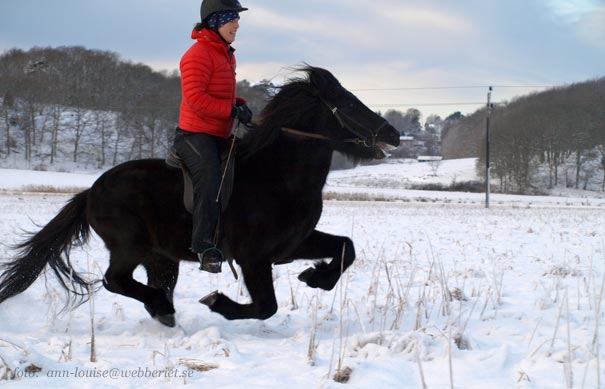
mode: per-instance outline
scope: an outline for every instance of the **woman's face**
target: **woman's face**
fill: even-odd
[[[224,40],[230,44],[233,43],[236,37],[237,30],[239,29],[239,18],[237,18],[219,27],[218,32],[222,36]]]

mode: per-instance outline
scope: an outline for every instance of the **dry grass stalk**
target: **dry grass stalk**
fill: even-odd
[[[7,380],[11,380],[15,378],[15,375],[13,371],[3,357],[0,354],[0,381]]]
[[[596,304],[595,315],[595,332],[593,338],[593,347],[595,348],[596,360],[596,365],[597,387],[600,388],[601,384],[600,375],[601,377],[600,368],[600,362],[599,327],[599,320],[601,312],[601,305],[605,288],[605,272],[604,272],[600,290],[598,295],[598,299]]]
[[[483,307],[480,313],[480,320],[484,321],[484,313],[486,309],[490,298],[492,293],[491,286],[488,290],[486,297],[486,299]]]
[[[195,359],[179,359],[179,364],[188,368],[188,369],[200,372],[204,372],[219,368],[218,364],[211,363],[207,363],[203,361]]]
[[[422,326],[422,314],[421,314],[423,306],[425,305],[424,300],[424,295],[418,299],[417,304],[417,311],[415,323],[414,327],[414,331],[415,331],[419,330]]]
[[[380,201],[387,202],[398,201],[402,201],[402,200],[380,194],[364,193],[340,193],[327,191],[322,194],[323,200],[349,201]]]
[[[317,315],[319,302],[318,291],[315,297],[314,295],[315,300],[315,304],[313,307],[313,313],[312,317],[313,321],[313,326],[311,332],[308,349],[307,358],[309,365],[313,366],[315,365],[315,361],[314,357],[316,348],[317,347],[316,342],[316,335],[318,323],[317,322]]]
[[[566,303],[567,328],[567,340],[568,356],[566,366],[567,364],[567,373],[566,375],[568,388],[573,388],[573,369],[572,364],[573,360],[572,359],[573,357],[571,349],[571,335],[570,324],[569,305],[568,290],[566,290],[564,298]]]
[[[346,283],[343,282],[342,277],[344,271],[345,243],[342,248],[340,276],[338,284],[340,300],[339,317],[339,353],[336,372],[334,377],[342,372],[342,363],[344,359],[344,350],[346,347],[346,342],[344,342],[343,329],[343,322],[344,310],[346,303],[346,292],[348,288],[350,272],[348,275]],[[336,342],[336,338],[334,338],[328,372],[328,378],[331,374],[333,361]],[[349,325],[347,327],[347,337],[348,335]]]
[[[559,326],[563,308],[564,305],[563,302],[562,302],[559,308],[559,309],[555,326],[555,328],[552,339],[551,338],[550,349],[552,352],[558,331]]]
[[[444,268],[443,263],[439,256],[438,263],[440,274],[440,283],[442,295],[442,305],[443,309],[442,312],[443,316],[451,316],[452,312],[451,307],[451,302],[454,300],[449,289],[447,277],[446,277]]]
[[[419,353],[419,350],[417,350],[416,355],[417,365],[418,363],[420,377],[421,381],[421,385],[422,389],[427,389],[427,387],[423,370]]]
[[[92,284],[88,284],[88,292],[90,297],[89,299],[90,313],[91,335],[91,343],[90,358],[90,362],[97,362],[96,351],[96,347],[94,325],[94,290]],[[91,269],[90,256],[87,256],[87,269],[89,274],[91,274]]]
[[[366,334],[366,330],[360,315],[358,310],[356,306],[352,300],[348,300],[348,304],[352,306],[356,314],[363,334]]]
[[[594,258],[591,256],[589,268],[588,273],[591,276],[583,278],[585,295],[586,295],[588,302],[590,311],[591,310],[593,309],[592,293],[591,288],[591,283],[594,287],[594,270],[595,270],[593,266],[594,264]],[[596,294],[595,297],[596,299]]]
[[[342,250],[341,261],[340,276],[339,280],[340,286],[339,290],[340,296],[339,329],[339,355],[337,369],[337,375],[341,369],[344,356],[343,335],[343,319],[345,300],[343,286],[342,276],[344,272],[345,243],[343,243]]]
[[[587,377],[590,364],[590,361],[587,361],[584,371],[583,377],[582,379],[582,383],[580,387],[581,389],[585,388],[585,384],[586,378]]]
[[[334,336],[333,340],[332,349],[330,357],[330,361],[329,366],[327,377],[328,377],[331,375],[333,363],[334,357],[335,347],[336,343],[336,339]]]
[[[156,366],[156,356],[159,355],[163,357],[167,360],[167,359],[166,355],[156,350],[154,350],[152,354],[152,358],[153,366]]]
[[[66,356],[66,361],[70,361],[72,358],[72,332],[73,310],[73,299],[68,297],[68,308],[69,312],[68,327],[68,336],[69,340],[68,345],[68,350]],[[69,279],[70,285],[73,285],[73,268],[70,268]]]
[[[539,326],[544,318],[540,317],[537,324],[536,325],[534,329],[528,342],[528,348],[530,347]]]
[[[401,282],[401,277],[398,272],[398,276],[395,277],[398,287],[398,293],[399,297],[396,315],[390,329],[393,330],[399,329],[399,323],[403,318],[409,297],[413,284],[417,269],[416,266],[413,266],[409,276],[407,285],[404,286]],[[412,249],[410,244],[410,246],[410,252]],[[399,261],[394,262],[399,264]],[[398,271],[398,268],[394,268]]]
[[[477,296],[469,314],[461,330],[461,336],[463,335],[467,327],[471,317],[475,309],[480,297],[481,293],[480,292]]]
[[[90,298],[89,300],[90,304],[90,312],[91,334],[91,343],[90,358],[90,362],[97,362],[96,351],[95,333],[94,326],[94,296],[91,284],[87,287],[89,288]]]
[[[290,276],[290,272],[288,271],[287,270],[287,275],[290,291],[291,302],[292,310],[297,310],[299,307],[296,300],[295,295]]]
[[[448,343],[448,365],[449,371],[450,385],[451,389],[454,389],[453,373],[452,360],[452,327],[448,317],[449,336]]]
[[[88,188],[70,186],[72,187],[57,187],[50,185],[27,185],[22,188],[22,192],[27,193],[46,193],[69,194],[74,194],[80,192]]]
[[[370,296],[374,295],[372,306],[372,316],[370,321],[372,325],[371,332],[374,332],[375,328],[376,320],[376,315],[378,307],[378,301],[377,303],[378,295],[378,288],[381,272],[381,268],[382,267],[378,266],[375,276],[372,280],[372,284]]]
[[[519,373],[519,377],[517,381],[518,383],[523,381],[530,382],[531,382],[530,378],[529,377],[525,371],[521,370],[517,373]]]
[[[393,321],[390,327],[391,331],[400,329],[399,328],[399,322],[402,320],[404,313],[406,302],[403,298],[399,298],[398,300],[397,309],[394,320]]]

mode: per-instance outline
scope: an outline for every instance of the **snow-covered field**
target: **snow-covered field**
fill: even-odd
[[[384,201],[326,201],[319,227],[323,231],[352,236],[359,256],[335,290],[328,292],[313,290],[295,279],[310,263],[305,261],[274,267],[274,279],[279,305],[278,314],[267,320],[228,321],[197,302],[199,298],[216,289],[242,302],[247,299],[245,288],[228,271],[215,275],[200,272],[194,263],[183,263],[175,295],[178,327],[169,329],[152,320],[139,302],[101,290],[94,297],[94,330],[97,362],[90,362],[91,334],[90,305],[86,304],[71,313],[59,314],[64,304],[63,293],[49,271],[25,292],[0,304],[0,387],[125,387],[186,385],[207,388],[423,388],[512,388],[594,388],[605,383],[603,349],[605,345],[603,294],[605,254],[605,199],[594,196],[584,198],[538,197],[493,195],[491,209],[483,207],[484,194],[408,191],[397,184],[403,180],[452,182],[475,178],[472,161],[444,161],[434,177],[426,164],[391,164],[332,173],[326,191],[334,197],[367,194],[366,199],[379,198]],[[0,260],[7,260],[14,254],[8,246],[19,241],[23,230],[31,231],[51,220],[71,194],[33,192],[41,187],[80,188],[89,186],[99,174],[66,174],[0,170]],[[80,269],[100,278],[108,263],[107,252],[97,237],[83,250],[73,250],[72,257]],[[337,369],[349,378],[346,384],[333,381]],[[138,270],[135,276],[144,282],[146,274]]]

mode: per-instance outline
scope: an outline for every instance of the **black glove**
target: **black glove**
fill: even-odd
[[[231,117],[238,119],[241,123],[246,124],[250,123],[251,120],[253,115],[252,111],[249,108],[246,104],[239,104],[241,105],[237,105],[232,108]]]

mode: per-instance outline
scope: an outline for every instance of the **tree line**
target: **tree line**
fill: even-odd
[[[503,192],[538,193],[559,186],[578,189],[599,189],[605,192],[605,77],[555,88],[517,98],[507,103],[494,106],[490,113],[490,157],[492,177],[497,179],[498,189]],[[485,141],[487,108],[483,108],[444,129],[443,144],[445,157],[461,157],[478,156],[480,168],[485,165],[486,145]]]
[[[174,129],[177,125],[180,100],[180,77],[178,73],[156,72],[146,65],[122,60],[117,53],[75,47],[35,48],[27,51],[13,49],[0,54],[0,158],[16,159],[48,165],[67,159],[99,167],[110,166],[133,158],[163,157],[172,141]],[[247,98],[251,108],[257,112],[261,110],[272,87],[270,83],[251,84],[245,80],[238,83],[238,93]]]

